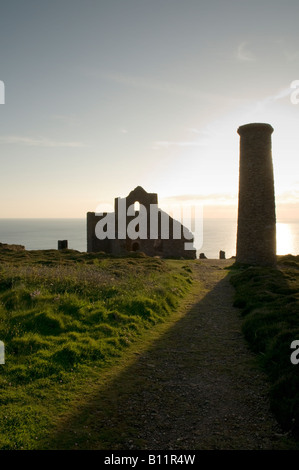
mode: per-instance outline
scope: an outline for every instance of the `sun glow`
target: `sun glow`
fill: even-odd
[[[277,251],[277,254],[280,255],[293,254],[294,252],[294,240],[291,228],[289,224],[285,223],[277,223],[276,226]]]

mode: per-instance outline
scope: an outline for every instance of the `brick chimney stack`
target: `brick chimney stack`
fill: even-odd
[[[275,201],[271,137],[273,130],[272,125],[261,123],[253,123],[239,127],[238,132],[240,136],[239,188],[238,215],[237,242],[237,248],[236,261],[241,263],[264,266],[272,266],[276,264],[276,224]]]

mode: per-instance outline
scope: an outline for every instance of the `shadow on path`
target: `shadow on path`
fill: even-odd
[[[122,367],[118,366],[118,373],[111,376],[111,380],[101,384],[101,377],[93,394],[74,407],[73,414],[60,423],[60,427],[48,443],[48,448],[54,449],[167,450],[200,449],[204,450],[223,449],[271,449],[280,448],[280,431],[270,412],[267,397],[268,383],[256,366],[254,357],[248,349],[241,331],[241,319],[238,310],[232,307],[233,289],[230,284],[228,271],[222,268],[230,263],[221,264],[216,261],[196,264],[197,278],[202,286],[185,308],[185,313],[145,349],[135,347],[129,359],[121,361]]]

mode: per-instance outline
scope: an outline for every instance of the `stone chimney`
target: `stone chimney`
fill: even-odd
[[[271,125],[262,123],[254,123],[240,126],[237,132],[240,136],[239,188],[237,242],[236,262],[262,266],[273,266],[276,262],[276,225],[275,202],[272,155],[271,136],[273,129]]]

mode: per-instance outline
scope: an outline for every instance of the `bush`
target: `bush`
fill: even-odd
[[[241,313],[244,318],[242,326],[244,335],[253,351],[259,355],[261,365],[268,375],[271,382],[270,393],[271,407],[284,430],[293,432],[299,438],[299,367],[292,364],[290,358],[292,351],[290,347],[293,340],[299,340],[299,256],[291,258],[287,256],[280,259],[277,269],[257,267],[237,270],[237,273],[232,276],[231,281],[235,288],[235,300],[234,305],[241,308]]]

